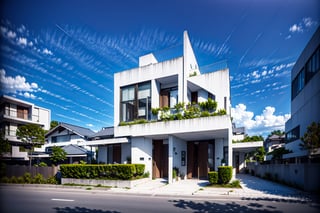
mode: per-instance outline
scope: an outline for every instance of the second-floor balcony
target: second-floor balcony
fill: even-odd
[[[164,138],[170,135],[174,135],[178,137],[182,138],[186,140],[206,140],[216,138],[227,138],[231,136],[231,120],[229,115],[222,115],[218,116],[200,117],[190,119],[176,120],[144,123],[132,125],[119,126],[115,127],[115,137],[124,137],[128,136],[135,137],[143,137]]]
[[[31,111],[26,109],[24,110],[8,109],[4,109],[6,110],[1,111],[0,115],[1,119],[16,123],[20,123],[22,124],[27,123],[31,123],[38,124],[38,122],[35,122],[39,120],[39,116],[35,115],[34,115],[30,112]]]

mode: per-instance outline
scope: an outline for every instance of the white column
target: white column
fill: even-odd
[[[232,128],[229,128],[228,133],[228,139],[227,137],[228,145],[228,166],[232,166],[233,155],[231,154],[233,154],[232,151]]]
[[[172,181],[173,176],[172,178],[173,162],[173,136],[169,136],[168,145],[168,150],[169,148],[168,153],[168,182],[169,184],[173,182]]]
[[[221,161],[223,157],[223,139],[219,138],[216,138],[215,141],[215,171],[217,171],[219,166],[221,166]]]
[[[159,86],[155,79],[152,79],[151,82],[151,103],[152,101],[151,106],[151,108],[155,108],[159,107]]]

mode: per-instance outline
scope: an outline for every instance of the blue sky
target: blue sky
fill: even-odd
[[[183,30],[188,31],[201,70],[205,71],[213,64],[227,63],[231,76],[231,98],[233,117],[237,125],[246,127],[248,135],[259,134],[265,135],[274,129],[284,129],[284,123],[290,116],[290,71],[301,52],[319,25],[320,19],[320,2],[316,0],[293,0],[287,1],[263,0],[259,1],[247,0],[243,1],[221,0],[192,0],[188,1],[176,0],[151,1],[141,0],[87,0],[50,1],[36,0],[21,1],[15,0],[3,0],[1,4],[1,62],[0,69],[2,93],[22,99],[43,107],[51,109],[52,120],[70,123],[90,128],[97,132],[101,127],[113,125],[113,73],[136,67],[138,67],[138,56],[152,52],[161,60],[169,59],[181,53]]]

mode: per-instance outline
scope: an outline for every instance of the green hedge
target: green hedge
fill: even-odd
[[[219,166],[218,169],[218,182],[221,184],[225,184],[229,183],[232,177],[232,166]]]
[[[1,177],[0,182],[3,183],[9,183],[26,184],[57,184],[55,177],[50,177],[46,179],[40,173],[36,174],[33,178],[29,172],[27,172],[22,176],[17,176],[19,177],[13,176],[9,177],[5,176]]]
[[[67,178],[88,179],[113,179],[128,180],[144,174],[145,166],[144,164],[91,164],[64,164],[60,166],[60,170],[63,178]]]
[[[217,184],[218,182],[218,172],[214,171],[210,171],[212,172],[208,172],[208,176],[209,182],[212,186],[212,184]]]

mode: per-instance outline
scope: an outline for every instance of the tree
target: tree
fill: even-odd
[[[0,137],[0,160],[2,160],[3,155],[8,152],[10,152],[11,146],[8,140],[8,139],[5,138],[1,132]]]
[[[302,143],[300,145],[302,150],[308,150],[309,154],[309,156],[313,153],[315,153],[320,147],[320,123],[312,122],[307,128],[307,130],[304,135],[301,139]]]
[[[275,130],[271,132],[268,136],[269,137],[273,135],[276,135],[281,136],[285,134],[286,133],[280,130]]]
[[[268,155],[272,155],[272,160],[278,160],[282,159],[284,154],[292,153],[293,152],[284,148],[286,147],[282,147],[278,148],[269,153],[268,154]]]
[[[30,150],[30,154],[32,153],[35,146],[44,144],[45,140],[45,130],[40,127],[39,125],[35,124],[27,124],[25,125],[19,126],[17,130],[16,135],[22,142],[26,143],[27,148]],[[32,158],[30,155],[29,161],[29,165],[31,168],[31,164]]]
[[[59,125],[59,122],[54,120],[50,122],[50,130],[54,128]]]
[[[257,148],[255,153],[254,155],[255,159],[259,162],[263,162],[264,161],[264,157],[266,153],[264,147],[260,147],[258,148]]]
[[[56,146],[55,145],[52,149],[52,152],[50,160],[55,164],[57,165],[58,164],[66,159],[67,159],[67,154],[65,150],[60,147]]]
[[[243,138],[242,142],[251,142],[260,141],[264,141],[264,138],[261,136],[253,135],[255,136],[250,136],[246,135],[244,139]]]

